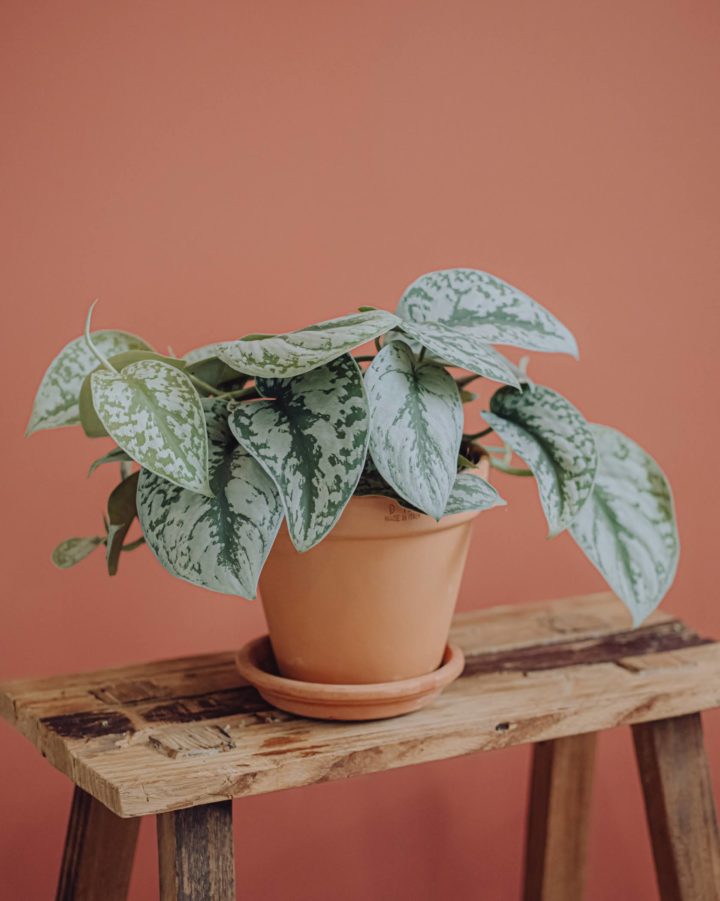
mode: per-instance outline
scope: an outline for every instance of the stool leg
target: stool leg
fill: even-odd
[[[527,824],[524,901],[578,901],[582,898],[596,739],[594,732],[537,743],[534,748]]]
[[[124,819],[117,816],[101,803],[82,790],[76,787],[74,791],[56,897],[56,901],[126,901],[140,820],[140,818]]]
[[[633,726],[633,733],[660,893],[662,901],[718,901],[720,897],[720,842],[711,782],[704,746],[700,713],[687,715]]]
[[[235,881],[232,824],[232,805],[230,800],[158,815],[157,819],[161,901],[235,901]]]

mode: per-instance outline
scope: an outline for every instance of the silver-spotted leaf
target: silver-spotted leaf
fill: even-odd
[[[205,403],[209,438],[209,463],[212,497],[206,497],[179,487],[145,470],[141,472],[137,498],[139,519],[147,543],[161,564],[174,576],[214,591],[254,599],[261,569],[269,553],[282,520],[282,505],[274,483],[249,453],[237,444],[227,425],[227,410],[222,402]]]
[[[535,476],[542,506],[552,535],[556,535],[570,525],[589,498],[597,468],[597,452],[594,437],[586,420],[572,404],[556,392],[542,386],[528,386],[522,393],[508,387],[498,390],[491,399],[491,413],[483,413],[487,422],[509,447],[525,461]]]
[[[97,367],[97,359],[88,346],[83,336],[67,344],[54,359],[44,375],[36,395],[32,412],[26,431],[27,436],[40,430],[80,424],[80,418],[78,405],[80,392],[85,377]],[[149,345],[139,337],[122,331],[102,330],[93,333],[92,339],[97,348],[107,357],[130,350],[151,349]]]
[[[128,365],[119,374],[102,368],[92,374],[91,383],[93,406],[102,424],[115,442],[143,467],[182,487],[209,495],[208,474],[208,443],[202,403],[187,375],[167,363],[156,360],[144,360]]]
[[[182,358],[189,365],[208,360],[217,355],[218,350],[221,345],[217,343],[207,344],[191,350],[184,354]]]
[[[381,349],[366,372],[365,380],[371,412],[371,455],[378,470],[387,483],[402,497],[424,512],[438,519],[442,518],[456,475],[458,454],[462,437],[463,411],[458,388],[453,378],[442,368],[432,363],[420,362],[407,345],[395,340]]]
[[[94,438],[107,436],[107,431],[98,417],[93,405],[90,373],[84,378],[80,391],[78,404],[79,408],[79,419],[86,437]],[[139,350],[132,350],[111,356],[108,362],[113,369],[121,371],[128,365],[142,360],[153,359],[162,361],[176,368],[184,370],[187,365],[185,361],[159,354],[153,351]],[[96,366],[93,372],[100,368]]]
[[[355,348],[385,333],[398,324],[398,316],[383,310],[367,310],[319,323],[291,333],[276,335],[251,335],[237,341],[220,345],[217,354],[230,366],[240,371],[254,376],[283,379],[301,374],[328,363]]]
[[[72,567],[83,560],[98,547],[103,544],[105,539],[99,536],[91,537],[76,537],[68,539],[60,543],[54,550],[52,554],[52,562],[59,568],[64,569]]]
[[[369,411],[361,373],[357,364],[350,356],[344,355],[323,366],[291,379],[257,380],[258,391],[267,399],[235,406],[230,415],[230,426],[237,439],[258,461],[274,481],[280,493],[286,513],[290,536],[298,551],[306,551],[319,542],[333,527],[353,493],[365,463],[369,434]]]
[[[570,331],[547,310],[527,295],[491,274],[473,269],[451,269],[429,273],[419,278],[408,287],[401,298],[397,312],[405,320],[416,322],[440,322],[453,327],[460,327],[485,343],[510,345],[537,351],[563,352],[577,357],[577,345]]]
[[[444,516],[471,511],[481,511],[504,505],[507,503],[490,484],[480,476],[468,469],[459,473],[456,477],[444,512]]]
[[[613,590],[628,607],[636,626],[657,607],[673,581],[679,557],[679,542],[670,487],[660,467],[639,445],[616,430],[601,425],[591,425],[599,453],[597,476],[590,499],[571,526],[570,533]]]
[[[486,378],[516,387],[520,385],[511,363],[498,352],[475,336],[472,331],[459,326],[455,327],[439,322],[424,322],[418,323],[406,321],[401,324],[401,329],[434,354],[438,358],[450,365],[465,368]]]

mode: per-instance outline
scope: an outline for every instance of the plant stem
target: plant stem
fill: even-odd
[[[369,362],[375,359],[375,355],[359,355],[354,357],[356,362]]]
[[[223,392],[192,374],[186,373],[195,386],[214,396],[225,396]]]
[[[482,378],[482,376],[478,374],[471,374],[471,375],[458,379],[456,379],[456,383],[460,388],[464,387],[472,382],[477,379]]]
[[[468,440],[472,440],[483,437],[493,432],[493,427],[489,427],[479,432],[469,434],[463,433],[463,439]]]
[[[375,346],[378,353],[382,348],[382,346],[381,337],[376,337],[374,341]]]
[[[260,396],[255,385],[249,387],[228,392],[223,392],[219,395],[224,399],[246,399],[260,397]]]
[[[490,463],[492,467],[506,474],[515,476],[526,477],[532,477],[533,475],[532,470],[517,467],[513,467],[491,457],[490,458]]]

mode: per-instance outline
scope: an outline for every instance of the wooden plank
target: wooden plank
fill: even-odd
[[[720,840],[710,777],[704,746],[700,714],[694,714],[633,726],[633,733],[658,881],[662,901],[717,901],[720,897]]]
[[[77,787],[73,797],[56,897],[56,901],[125,901],[129,885],[140,819],[121,819],[92,797]]]
[[[158,815],[157,822],[161,901],[236,901],[232,826],[232,803],[226,801]]]
[[[517,744],[557,738],[697,711],[720,705],[720,645],[704,641],[670,616],[658,615],[639,631],[628,632],[625,612],[610,595],[479,611],[458,616],[452,635],[469,657],[468,671],[428,708],[394,720],[352,724],[320,722],[293,717],[271,708],[239,678],[231,652],[63,678],[24,681],[1,687],[0,704],[5,714],[58,769],[121,816],[137,816],[309,784]]]
[[[527,825],[525,868],[524,901],[579,901],[583,895],[586,855],[596,738],[594,732],[535,744]]]

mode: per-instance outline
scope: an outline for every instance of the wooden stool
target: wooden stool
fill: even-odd
[[[596,732],[623,724],[632,725],[662,900],[717,901],[720,897],[720,842],[698,711],[720,705],[720,644],[700,638],[671,616],[658,612],[638,630],[627,630],[627,614],[609,593],[544,603],[491,609],[457,615],[451,636],[466,652],[465,674],[430,707],[403,718],[356,724],[317,722],[296,718],[268,707],[252,688],[240,683],[231,652],[64,677],[16,682],[0,686],[0,711],[61,771],[76,783],[57,897],[63,901],[117,901],[126,897],[140,816],[157,814],[161,899],[235,899],[231,799],[529,742],[535,744],[526,851],[525,900],[577,901],[581,899]]]

